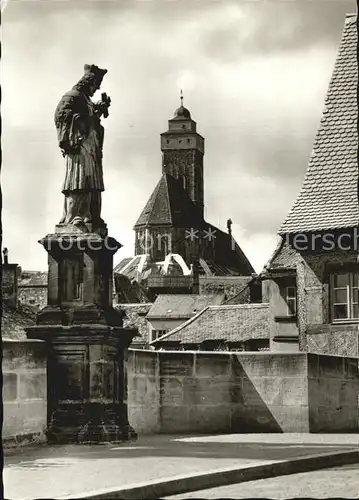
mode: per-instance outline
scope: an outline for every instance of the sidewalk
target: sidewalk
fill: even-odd
[[[343,498],[352,499],[359,498],[359,463],[310,472],[294,474],[283,476],[264,479],[203,490],[185,494],[167,497],[167,500],[175,500],[204,499],[208,500],[223,499],[256,499],[287,500],[297,498],[308,499],[313,498],[324,499]]]
[[[250,466],[275,464],[279,461],[293,459],[327,453],[335,453],[358,449],[359,435],[264,434],[228,435],[188,437],[172,436],[140,436],[137,442],[118,445],[99,445],[95,446],[77,445],[24,448],[20,450],[5,450],[5,466],[3,474],[6,499],[58,498],[68,496],[81,496],[105,489],[113,491],[136,484],[170,479],[176,476],[203,474],[209,471],[228,468],[246,468]]]

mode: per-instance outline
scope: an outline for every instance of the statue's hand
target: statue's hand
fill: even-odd
[[[108,95],[104,93],[103,92],[101,101],[100,101],[95,104],[96,112],[98,117],[104,116],[104,118],[107,118],[109,113],[108,112],[108,108],[110,107],[111,103],[111,98],[107,96]]]

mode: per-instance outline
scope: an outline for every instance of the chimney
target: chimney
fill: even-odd
[[[229,218],[227,221],[227,227],[229,238],[230,238],[231,250],[234,251],[236,250],[236,243],[232,235],[232,225],[233,223],[231,219]]]
[[[231,219],[228,219],[227,222],[227,227],[228,233],[231,237],[232,234],[232,230],[231,227],[233,223]]]
[[[4,264],[7,265],[8,263],[8,249],[6,248],[5,247],[3,251],[4,259]]]
[[[19,267],[18,264],[9,264],[8,257],[8,249],[4,248],[3,252],[2,275],[2,301],[7,305],[12,308],[16,308],[18,304],[18,271]]]

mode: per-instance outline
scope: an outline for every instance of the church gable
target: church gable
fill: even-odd
[[[170,225],[172,223],[170,207],[168,196],[167,185],[165,177],[162,176],[150,197],[134,227],[145,226],[156,224],[166,224]]]
[[[138,220],[134,228],[163,225],[174,227],[184,228],[197,227],[200,220],[195,206],[183,188],[181,182],[168,174],[163,174],[160,180],[148,201]]]

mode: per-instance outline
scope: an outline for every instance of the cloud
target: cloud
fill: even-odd
[[[251,57],[256,54],[292,52],[294,50],[302,51],[317,45],[338,44],[340,33],[344,20],[345,12],[355,12],[355,3],[349,0],[333,1],[327,1],[325,6],[320,0],[314,2],[310,1],[294,0],[287,2],[282,1],[264,2],[230,2],[221,10],[222,16],[214,11],[210,21],[198,40],[203,53],[217,61],[230,63],[239,62],[244,58]]]

